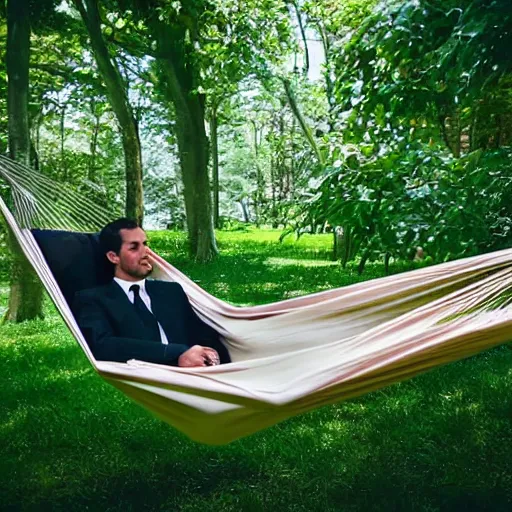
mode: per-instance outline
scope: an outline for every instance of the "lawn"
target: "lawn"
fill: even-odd
[[[0,327],[0,510],[178,511],[432,511],[473,510],[510,511],[512,507],[512,350],[504,346],[363,397],[300,416],[222,448],[196,444],[155,418],[97,377],[48,300],[45,320]],[[382,264],[369,265],[362,277],[351,267],[344,270],[330,260],[330,235],[303,236],[297,243],[291,238],[279,245],[277,231],[219,232],[220,258],[207,267],[187,261],[184,235],[173,233],[150,233],[151,246],[216,296],[237,304],[263,303],[383,276]],[[8,286],[0,284],[0,311],[6,307]],[[409,264],[393,265],[392,272],[408,269]]]

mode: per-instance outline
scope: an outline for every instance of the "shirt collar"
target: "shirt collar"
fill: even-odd
[[[139,285],[142,292],[146,292],[146,286],[145,288],[146,279],[143,279],[139,281],[129,281],[121,279],[117,277],[113,277],[114,281],[116,281],[126,294],[127,295],[128,295],[130,291],[130,287],[133,285]]]

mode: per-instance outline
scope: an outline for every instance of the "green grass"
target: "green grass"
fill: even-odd
[[[344,271],[340,271],[339,263],[331,260],[332,248],[332,234],[304,235],[297,241],[291,236],[286,238],[283,243],[279,243],[280,231],[249,229],[245,232],[218,232],[217,236],[221,257],[207,266],[197,265],[187,257],[185,234],[173,232],[149,233],[151,248],[172,263],[211,293],[234,304],[243,305],[267,303],[384,276],[384,269],[382,263],[367,263],[364,275],[357,275],[357,264],[350,264]],[[412,263],[392,265],[391,272],[397,272],[412,268]]]
[[[96,376],[50,303],[46,305],[47,320],[1,327],[0,337],[0,510],[179,511],[441,511],[470,510],[509,511],[512,504],[512,350],[502,347],[355,400],[314,411],[222,448],[195,444],[136,405]],[[331,236],[304,237],[297,244],[291,239],[279,246],[277,231],[250,231],[246,233],[218,233],[222,256],[209,266],[200,266],[186,260],[183,235],[173,233],[151,234],[152,246],[210,291],[237,304],[263,303],[383,275],[382,265],[371,265],[362,277],[351,268],[344,271],[328,260]],[[0,286],[0,308],[6,307],[7,289]],[[391,270],[401,271],[408,265],[399,265]]]

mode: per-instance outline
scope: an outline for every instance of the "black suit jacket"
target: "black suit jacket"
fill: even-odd
[[[169,345],[146,339],[144,325],[124,291],[115,281],[103,286],[78,292],[75,296],[73,308],[76,320],[96,359],[121,362],[136,359],[160,364],[177,365],[179,356],[195,344],[212,347],[219,353],[221,363],[230,362],[229,354],[220,341],[218,333],[204,322],[195,314],[181,285],[168,282],[146,280],[146,290],[151,299],[151,309],[168,337]]]

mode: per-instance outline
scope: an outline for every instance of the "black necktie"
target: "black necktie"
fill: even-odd
[[[146,335],[148,339],[161,342],[160,332],[156,318],[149,310],[140,296],[140,285],[132,285],[129,290],[134,292],[134,306],[136,311],[140,318],[143,322],[146,329]]]

